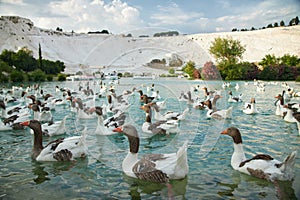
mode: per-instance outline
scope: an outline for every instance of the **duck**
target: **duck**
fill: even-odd
[[[228,95],[229,94],[228,102],[234,102],[232,103],[238,102],[242,102],[242,94],[241,94],[238,96],[233,96],[232,91],[229,91]]]
[[[60,138],[54,141],[49,142],[45,147],[42,143],[43,139],[42,128],[41,123],[37,120],[31,120],[19,123],[23,126],[31,128],[34,132],[34,141],[31,158],[37,161],[70,161],[76,158],[82,158],[87,156],[86,138],[88,130],[84,129],[81,136],[75,136],[67,138]]]
[[[179,131],[178,128],[178,121],[176,120],[162,120],[152,123],[151,116],[151,107],[149,104],[139,107],[146,113],[146,117],[145,121],[142,126],[142,130],[144,133],[148,133],[156,135],[157,134],[165,135],[169,135],[171,133],[176,133]]]
[[[208,100],[204,102],[207,107],[208,110],[206,115],[208,118],[212,118],[220,120],[223,119],[232,118],[232,112],[233,108],[232,106],[227,109],[219,110],[217,110],[216,105],[217,100],[223,97],[219,95],[215,95],[213,99],[213,101],[209,100]]]
[[[283,161],[275,160],[272,156],[265,154],[259,154],[250,159],[247,159],[244,152],[242,138],[241,134],[238,128],[234,127],[230,127],[222,131],[221,134],[230,136],[233,138],[234,146],[234,151],[231,158],[231,165],[233,169],[241,172],[255,177],[264,179],[272,182],[277,180],[284,181],[292,180],[294,175],[293,174],[293,168],[297,152],[295,151],[291,152]]]
[[[244,113],[249,115],[259,113],[257,109],[256,108],[256,103],[255,98],[251,98],[250,103],[246,103],[244,107],[243,112]]]
[[[140,141],[139,135],[137,130],[132,124],[126,124],[117,128],[112,131],[123,133],[128,138],[129,144],[129,151],[127,155],[124,159],[122,163],[122,169],[125,174],[130,177],[152,182],[161,183],[167,183],[171,180],[176,179],[183,179],[187,176],[189,169],[187,155],[187,151],[188,143],[186,140],[184,143],[178,150],[176,153],[160,154],[150,154],[146,155],[141,158],[138,158],[138,154]]]

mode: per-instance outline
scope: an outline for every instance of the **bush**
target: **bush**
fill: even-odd
[[[32,81],[37,82],[41,82],[45,81],[46,77],[45,71],[44,73],[42,70],[38,69],[36,70],[35,70],[30,74],[30,78],[28,78]]]
[[[58,81],[66,81],[66,75],[64,74],[58,74]]]
[[[297,82],[300,82],[300,76],[296,76],[298,77],[294,80]]]
[[[53,81],[53,76],[51,75],[47,75],[46,77],[47,81]]]
[[[14,71],[10,74],[10,80],[13,82],[20,82],[24,81],[24,76],[22,72],[16,70]]]

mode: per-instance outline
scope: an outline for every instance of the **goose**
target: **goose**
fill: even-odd
[[[280,94],[278,94],[278,95],[274,97],[277,99],[274,104],[275,104],[276,108],[275,113],[275,115],[279,116],[283,116],[284,115],[284,111],[285,109],[283,108],[284,104],[284,99],[282,95]]]
[[[223,97],[219,95],[215,95],[213,99],[213,101],[209,100],[208,100],[204,102],[207,107],[208,110],[206,115],[208,118],[212,118],[220,120],[223,119],[232,118],[232,112],[233,108],[232,106],[227,109],[219,110],[217,110],[216,105],[217,100]]]
[[[181,91],[181,93],[179,97],[178,96],[178,101],[188,101],[188,97],[187,94],[184,93],[184,91]]]
[[[257,109],[256,108],[256,103],[255,98],[251,98],[250,103],[246,103],[243,110],[243,113],[250,115],[250,114],[254,114],[259,113]]]
[[[137,130],[135,127],[129,124],[126,124],[113,130],[114,132],[124,133],[125,136],[127,136],[129,143],[129,151],[127,155],[124,159],[122,163],[122,170],[127,176],[143,180],[159,183],[168,183],[169,180],[174,179],[182,179],[186,177],[189,169],[188,165],[187,156],[187,152],[188,142],[186,141],[179,149],[176,153],[162,154],[152,154],[146,155],[139,160],[138,155],[140,140]]]
[[[265,84],[260,82],[258,82],[256,86],[257,92],[264,92],[265,90]]]
[[[206,87],[201,88],[204,90],[204,94],[205,100],[212,99],[215,94],[215,92],[213,91],[208,91],[208,88]]]
[[[163,120],[157,121],[154,123],[152,123],[151,116],[151,108],[149,104],[139,107],[146,113],[146,119],[142,126],[142,131],[146,133],[155,134],[168,135],[171,133],[176,133],[179,131],[178,128],[178,121],[176,120]]]
[[[232,91],[229,91],[228,95],[229,94],[228,102],[234,102],[232,103],[237,102],[242,102],[242,94],[241,94],[238,96],[233,96]]]
[[[6,131],[14,129],[10,126],[10,125],[5,123],[0,119],[0,131]]]
[[[106,128],[111,129],[115,128],[124,124],[126,119],[126,115],[123,111],[119,110],[114,114],[115,115],[109,117],[103,121],[103,123]]]
[[[167,107],[167,99],[165,99],[161,101],[157,101],[155,102],[159,109],[161,110],[165,110]]]
[[[0,100],[0,117],[3,118],[8,118],[14,115],[18,115],[20,117],[28,117],[30,116],[30,112],[28,108],[25,107],[20,104],[8,107],[6,107],[6,105],[4,101],[2,100]]]
[[[291,107],[295,104],[287,104],[283,106],[284,109],[285,107],[286,111],[284,114],[284,118],[283,116],[284,121],[292,123],[297,122],[296,118],[293,116],[293,112],[294,114],[297,110],[297,108],[295,108]]]
[[[96,114],[95,116],[90,110],[90,107],[86,107],[83,103],[82,99],[80,98],[76,98],[72,101],[74,101],[78,104],[77,115],[77,119],[92,119],[96,118]]]
[[[33,104],[29,106],[33,111],[33,119],[36,120],[37,120],[43,123],[50,122],[54,121],[53,120],[53,117],[51,111],[49,107],[43,107],[41,112],[40,106],[37,104]]]
[[[159,95],[159,90],[155,91],[153,91],[151,95],[152,98],[154,98],[154,100],[160,100],[161,98],[160,93]]]
[[[42,128],[43,135],[51,137],[51,136],[60,135],[66,133],[66,120],[68,116],[66,115],[62,120],[53,122],[43,123],[41,124]],[[31,133],[33,134],[34,132],[31,128]]]
[[[184,120],[186,117],[189,111],[189,110],[188,106],[182,113],[172,111],[168,111],[163,114],[161,114],[159,109],[155,102],[152,102],[148,104],[155,109],[153,109],[154,111],[154,119],[157,120],[167,120],[171,119],[178,120]]]
[[[115,133],[113,132],[112,131],[108,129],[109,128],[105,126],[103,120],[104,122],[103,115],[103,111],[102,113],[103,108],[99,106],[97,106],[93,108],[93,111],[95,111],[97,115],[98,118],[97,125],[95,132],[95,134],[102,135],[111,135]]]
[[[236,83],[235,88],[237,91],[239,89],[239,85],[240,84]]]
[[[246,157],[243,148],[242,137],[240,131],[235,127],[231,127],[222,131],[221,134],[230,136],[233,138],[234,146],[234,151],[231,158],[231,164],[232,168],[246,174],[251,175],[255,177],[265,179],[269,181],[275,181],[279,180],[283,181],[292,180],[293,178],[293,168],[296,156],[296,151],[291,152],[283,161],[279,161],[275,159],[269,155],[265,154],[259,154],[250,159],[246,159]]]
[[[87,134],[86,128],[83,132],[81,136],[75,136],[67,138],[60,138],[54,141],[50,142],[45,146],[43,146],[42,141],[42,130],[41,123],[35,120],[26,121],[21,123],[21,125],[31,128],[34,132],[34,142],[32,152],[32,158],[37,161],[68,161],[76,159],[74,158],[87,157],[87,148],[85,142]]]
[[[300,112],[296,112],[292,114],[293,116],[296,120],[298,131],[299,137],[300,135]]]

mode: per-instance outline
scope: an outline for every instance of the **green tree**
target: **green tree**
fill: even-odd
[[[300,60],[297,56],[293,55],[286,54],[280,58],[280,64],[284,64],[288,66],[298,66],[299,63],[300,65]]]
[[[14,61],[13,58],[16,53],[10,50],[4,49],[6,50],[3,50],[0,56],[0,59],[5,62],[10,66],[13,66],[14,65]]]
[[[299,23],[299,19],[297,15],[295,18],[295,25],[298,25]]]
[[[269,55],[267,55],[263,58],[261,62],[259,62],[259,66],[260,65],[264,67],[272,65],[274,65],[278,64],[278,59],[273,55],[267,54]]]
[[[172,76],[175,72],[174,68],[170,68],[169,70],[169,74],[172,74]]]
[[[191,79],[192,77],[193,79],[193,75],[195,68],[195,63],[191,61],[190,61],[183,67],[183,71],[189,75]]]
[[[38,59],[39,63],[39,68],[42,69],[43,68],[42,57],[42,52],[40,42],[39,44],[39,53],[38,51],[39,57]]]
[[[280,26],[285,26],[285,24],[283,20],[280,22]]]
[[[20,49],[17,53],[13,55],[13,64],[16,68],[18,70],[22,70],[26,72],[29,72],[34,70],[37,69],[37,62],[35,58],[33,58],[32,53],[32,51],[24,47],[25,48]]]
[[[231,38],[222,38],[218,37],[217,39],[216,37],[209,49],[209,52],[216,58],[217,62],[218,63],[222,62],[223,63],[225,62],[231,64],[236,64],[242,57],[242,55],[245,51],[245,47],[241,45],[240,41],[236,40],[234,40]]]
[[[275,22],[274,25],[274,27],[278,27],[279,26],[277,22]]]

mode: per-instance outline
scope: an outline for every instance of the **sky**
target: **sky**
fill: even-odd
[[[0,0],[0,16],[18,16],[30,19],[36,27],[55,30],[58,27],[68,32],[73,31],[80,33],[86,33],[90,31],[98,31],[107,30],[113,34],[123,34],[130,33],[137,29],[146,33],[151,30],[156,30],[153,32],[177,31],[181,34],[191,34],[221,32],[230,32],[233,28],[242,29],[260,28],[265,27],[269,24],[279,23],[283,20],[287,26],[289,21],[300,14],[300,0],[199,0],[41,0]]]

